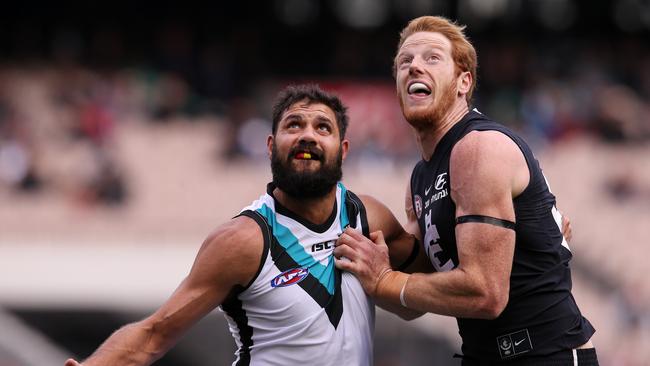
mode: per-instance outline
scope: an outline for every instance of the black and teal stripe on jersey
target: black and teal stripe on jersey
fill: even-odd
[[[328,258],[328,262],[326,266],[316,260],[313,256],[308,253],[297,237],[293,234],[289,228],[277,222],[276,218],[276,214],[268,205],[264,205],[255,211],[266,220],[272,234],[271,252],[276,254],[274,260],[277,264],[276,255],[279,260],[284,253],[289,257],[286,259],[282,259],[283,262],[290,263],[292,267],[285,268],[278,266],[282,271],[300,267],[309,269],[309,275],[317,280],[326,290],[332,296],[335,290],[334,261],[332,257]]]

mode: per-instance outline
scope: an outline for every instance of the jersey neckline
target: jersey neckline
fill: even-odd
[[[335,220],[337,215],[337,203],[338,199],[335,199],[331,214],[323,223],[319,224],[314,223],[300,216],[281,204],[274,195],[273,192],[276,187],[276,185],[271,182],[267,186],[267,194],[274,200],[276,213],[277,213],[290,218],[296,221],[310,230],[317,233],[321,234],[327,231],[331,227]]]
[[[474,110],[470,110],[456,123],[447,131],[439,141],[434,150],[428,161],[424,162],[430,165],[433,161],[435,156],[439,155],[443,149],[447,148],[453,138],[469,121],[474,119],[481,115],[480,113]]]

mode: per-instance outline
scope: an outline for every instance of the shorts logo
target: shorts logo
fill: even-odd
[[[502,359],[506,359],[528,352],[533,349],[529,334],[527,328],[519,331],[497,337],[497,345]]]
[[[422,214],[423,206],[422,198],[418,195],[416,195],[418,194],[414,195],[414,208],[418,219],[420,218]]]
[[[304,280],[308,276],[309,272],[309,268],[295,268],[286,271],[280,274],[271,280],[271,287],[284,287],[296,284]]]

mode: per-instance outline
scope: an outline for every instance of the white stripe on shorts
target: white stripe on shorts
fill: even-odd
[[[575,349],[572,350],[573,358],[573,364],[574,366],[578,366],[578,363],[577,350]]]

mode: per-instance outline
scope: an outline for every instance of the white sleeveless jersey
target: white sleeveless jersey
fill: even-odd
[[[258,274],[246,288],[235,289],[221,306],[238,348],[234,365],[330,365],[334,366],[351,365],[373,365],[374,304],[364,292],[361,285],[354,275],[335,269],[333,255],[334,243],[348,225],[368,235],[368,228],[365,209],[358,197],[346,190],[342,183],[338,183],[336,206],[326,224],[314,225],[298,217],[279,204],[272,196],[273,187],[270,183],[266,193],[240,213],[252,218],[261,226],[264,237],[264,252]]]

